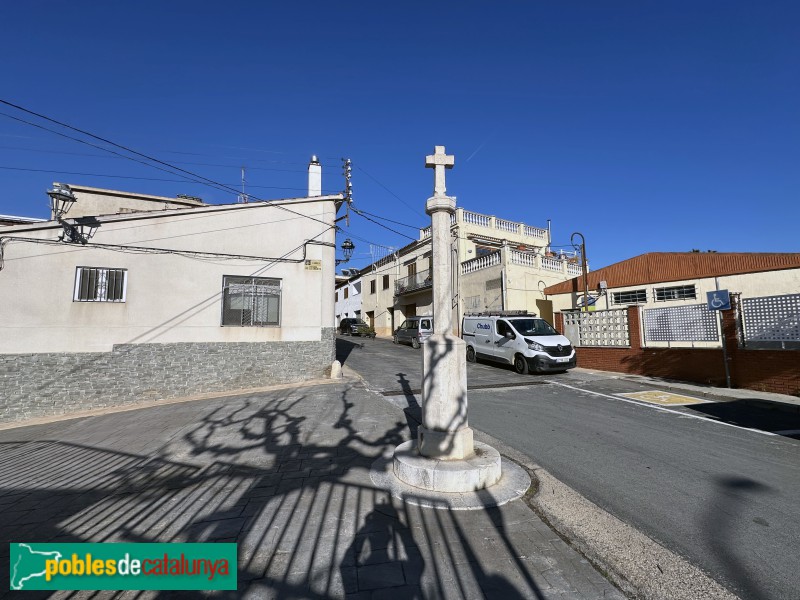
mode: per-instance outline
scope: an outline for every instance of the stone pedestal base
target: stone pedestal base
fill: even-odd
[[[437,492],[468,492],[485,489],[497,483],[501,477],[501,458],[499,452],[490,446],[479,442],[474,442],[474,454],[462,460],[439,460],[419,455],[416,441],[409,441],[400,445],[395,449],[393,461],[393,470],[396,477],[403,482],[414,487]]]
[[[419,454],[432,459],[453,460],[464,460],[473,455],[473,432],[471,428],[465,427],[456,431],[446,431],[430,430],[420,425],[418,429],[418,448]]]

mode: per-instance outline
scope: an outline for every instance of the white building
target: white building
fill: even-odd
[[[337,327],[343,318],[362,318],[362,278],[358,269],[343,269],[342,271],[345,276],[337,283],[335,291],[335,322]]]
[[[77,203],[64,217],[68,229],[97,229],[84,245],[77,234],[64,235],[64,226],[57,221],[0,227],[0,322],[4,331],[0,338],[0,422],[109,405],[131,403],[210,392],[244,389],[323,376],[334,358],[335,214],[344,197],[319,194],[319,165],[311,164],[309,197],[246,204],[206,205],[196,199],[158,197],[73,186]]]
[[[581,267],[576,256],[550,252],[550,230],[457,208],[451,222],[452,250],[456,294],[453,299],[454,321],[458,328],[465,312],[493,310],[525,310],[536,313],[552,322],[552,305],[543,292],[545,287],[564,281],[580,273]],[[361,290],[359,295],[362,318],[375,329],[378,335],[388,336],[409,316],[432,314],[432,283],[430,227],[420,230],[420,239],[359,271]]]

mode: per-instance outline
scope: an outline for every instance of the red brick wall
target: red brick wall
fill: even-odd
[[[587,368],[680,380],[724,387],[726,383],[722,349],[664,348],[642,348],[641,343],[639,314],[636,307],[628,307],[628,315],[631,346],[627,348],[577,348],[578,365]],[[735,315],[736,300],[732,298],[732,310],[723,312],[723,334],[726,340],[732,387],[794,395],[800,395],[800,351],[748,350],[739,348]],[[556,329],[563,332],[563,316],[558,312],[555,316]]]

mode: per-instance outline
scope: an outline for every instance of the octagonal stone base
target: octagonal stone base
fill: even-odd
[[[490,446],[479,442],[474,442],[474,454],[464,459],[452,460],[442,460],[425,457],[419,454],[416,441],[409,441],[400,445],[395,449],[393,461],[393,470],[396,477],[403,482],[417,488],[438,492],[468,492],[485,489],[497,483],[501,477],[501,458],[499,452]]]

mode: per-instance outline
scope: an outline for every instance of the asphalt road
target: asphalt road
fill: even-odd
[[[800,441],[788,435],[775,435],[768,432],[800,430],[800,415],[770,410],[741,401],[664,408],[633,401],[616,394],[652,389],[658,386],[577,370],[555,375],[518,375],[510,369],[481,363],[468,366],[470,425],[523,452],[555,476],[599,506],[683,556],[745,599],[800,599]],[[420,402],[421,352],[380,339],[340,338],[337,345],[339,359],[362,376],[369,388],[399,403]]]

